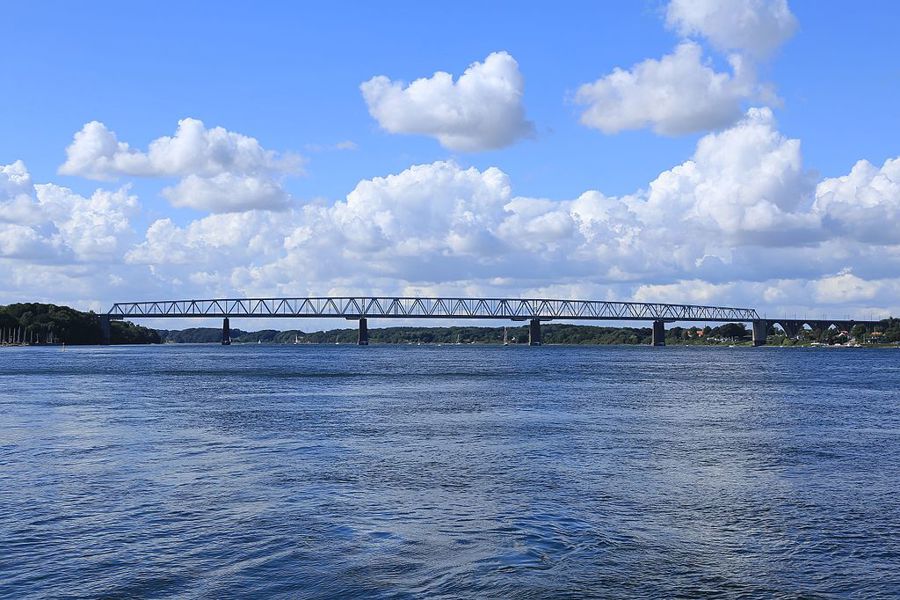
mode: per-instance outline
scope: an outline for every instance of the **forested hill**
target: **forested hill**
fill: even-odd
[[[189,328],[181,330],[156,330],[160,337],[163,343],[221,343],[222,339],[222,328],[217,328],[202,327],[198,328]],[[237,329],[230,329],[230,336],[233,341],[243,340],[248,336],[253,334]]]
[[[38,344],[61,343],[72,345],[102,344],[102,333],[98,315],[92,312],[82,312],[69,307],[50,304],[30,303],[18,303],[0,307],[0,343]],[[113,321],[111,325],[111,344],[137,344],[160,343],[161,339],[158,333],[152,329],[121,321]]]

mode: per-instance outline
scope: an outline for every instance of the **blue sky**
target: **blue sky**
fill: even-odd
[[[640,298],[654,293],[693,300],[741,302],[781,310],[819,309],[896,312],[900,254],[895,236],[872,234],[869,220],[893,226],[899,200],[888,192],[874,214],[859,186],[840,191],[841,203],[812,208],[823,181],[847,175],[860,159],[883,171],[863,179],[882,192],[896,168],[881,168],[899,152],[900,46],[894,29],[900,10],[895,2],[792,2],[729,0],[724,16],[704,18],[709,2],[681,2],[694,20],[673,18],[669,2],[539,3],[408,3],[335,5],[212,3],[22,3],[5,5],[0,45],[6,60],[0,97],[0,166],[22,161],[34,191],[7,186],[2,268],[12,274],[28,264],[42,273],[37,283],[16,279],[0,296],[0,302],[37,297],[102,308],[115,300],[176,295],[277,293],[478,291],[514,295],[542,292]],[[275,187],[264,201],[218,201],[199,179],[167,196],[162,192],[197,174],[188,167],[107,169],[85,163],[63,169],[75,133],[94,120],[135,151],[145,152],[152,140],[172,135],[185,117],[254,139],[263,150],[301,156],[303,170],[266,167],[265,183]],[[474,149],[442,144],[406,103],[380,119],[359,86],[379,75],[403,89],[409,82],[445,71],[457,81],[467,68],[503,51],[513,60],[500,66],[522,82],[488,120],[520,108],[524,117],[508,126],[503,143],[477,141]],[[631,111],[659,82],[649,77],[638,96],[615,99],[607,91],[579,102],[579,89],[646,61],[661,60],[683,44],[695,44],[700,59],[680,64],[695,73],[704,68],[738,83],[732,57],[739,56],[754,74],[721,98],[693,89],[709,111],[739,109],[743,117],[690,116],[688,131],[658,132],[673,125],[666,118],[640,126],[613,124],[614,132],[581,121],[592,105],[608,128],[617,101]],[[745,189],[741,181],[710,181],[685,195],[683,182],[656,199],[650,183],[693,157],[708,136],[721,136],[740,124],[781,137],[754,159],[743,146],[734,161],[801,160],[803,165],[773,175],[785,189],[760,186],[760,196],[742,199],[743,217],[702,189]],[[483,215],[475,209],[460,246],[459,218],[428,227],[434,245],[401,224],[474,199],[490,168],[500,170],[510,186]],[[347,198],[363,182],[443,163],[478,177],[430,191],[444,203],[411,198],[402,181]],[[577,210],[566,204],[592,190],[618,199],[629,217],[587,232],[587,215],[601,204]],[[241,254],[197,232],[209,227],[251,229],[280,250]],[[644,213],[656,205],[681,213],[663,220],[672,231],[656,241],[684,260],[659,267],[661,258],[627,240],[662,227]],[[786,31],[774,48],[760,54],[752,36],[766,35],[765,28],[739,30],[738,14],[778,14]],[[378,221],[377,214],[392,216],[359,247],[342,240],[355,237],[347,222]],[[98,189],[114,194],[124,185],[133,201],[112,200],[113,224],[102,222],[105,200],[86,205]],[[297,231],[312,229],[334,239],[332,252],[299,239]],[[14,216],[11,202],[25,193],[41,216]],[[155,222],[171,222],[166,249],[147,235]],[[675,234],[697,226],[710,241],[704,248]],[[716,34],[749,36],[742,47],[723,47]],[[79,231],[70,221],[79,210],[92,214],[92,226]],[[352,215],[312,215],[307,207],[341,210],[344,203]],[[187,249],[192,258],[177,264],[157,258]],[[343,253],[323,271],[321,252]],[[536,257],[543,261],[533,274],[518,266]],[[768,112],[747,125],[751,107]],[[723,167],[710,163],[703,177],[712,177]],[[56,196],[53,216],[41,196]],[[84,235],[104,238],[96,244],[85,242]],[[271,273],[294,269],[294,278]],[[781,146],[799,139],[800,150]],[[241,237],[243,250],[255,242]],[[708,155],[727,155],[729,146]]]

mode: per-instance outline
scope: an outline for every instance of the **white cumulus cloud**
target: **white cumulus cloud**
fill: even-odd
[[[867,281],[855,275],[847,269],[836,275],[824,277],[812,283],[813,290],[816,303],[833,304],[839,304],[857,301],[865,301],[870,300],[877,296],[884,283],[876,281]]]
[[[838,233],[851,236],[860,241],[876,243],[900,243],[900,227],[886,227],[886,224],[900,223],[900,158],[889,159],[879,168],[864,160],[857,162],[848,175],[824,180],[817,186],[815,208],[829,226]]]
[[[737,121],[748,101],[762,101],[771,105],[780,103],[773,86],[757,81],[756,62],[770,54],[794,33],[796,21],[785,0],[671,0],[666,11],[666,24],[686,38],[700,36],[709,40],[714,48],[726,53],[731,72],[717,71],[696,41],[685,39],[669,54],[659,59],[646,59],[627,70],[619,68],[595,81],[581,85],[574,97],[576,102],[587,107],[581,115],[582,124],[611,134],[626,130],[649,128],[661,135],[677,135],[723,128]]]
[[[208,128],[200,120],[187,118],[179,121],[175,135],[161,137],[151,142],[146,152],[134,149],[128,143],[119,141],[116,134],[100,122],[92,121],[75,134],[73,142],[66,150],[67,160],[59,169],[60,174],[81,176],[93,179],[108,180],[123,176],[160,177],[182,177],[175,186],[167,188],[163,195],[176,206],[185,206],[213,212],[229,212],[242,210],[283,208],[290,199],[281,182],[284,176],[302,173],[303,158],[293,154],[282,154],[263,148],[256,139],[218,127]]]
[[[139,209],[137,198],[130,194],[127,186],[115,191],[98,189],[89,197],[83,197],[66,188],[53,184],[34,184],[23,162],[18,161],[10,165],[0,166],[0,258],[27,260],[42,263],[80,263],[107,260],[117,257],[134,235],[131,219]]]
[[[778,132],[771,109],[749,109],[744,118],[730,129],[702,137],[692,159],[659,175],[651,184],[646,204],[640,207],[640,213],[647,222],[661,225],[677,222],[715,234],[727,236],[728,242],[761,243],[779,245],[790,245],[807,242],[818,234],[820,224],[817,215],[810,212],[814,187],[813,174],[804,169],[799,140],[787,138]]]
[[[713,284],[700,280],[684,280],[669,284],[648,284],[640,285],[635,291],[632,297],[634,301],[645,302],[690,303],[704,305],[714,304],[733,293],[734,284],[729,283],[723,284]]]
[[[34,191],[32,179],[23,161],[19,160],[9,165],[0,165],[0,223],[21,224],[29,225],[41,220],[40,209],[34,197]]]
[[[277,181],[264,177],[235,175],[230,173],[223,173],[210,177],[202,177],[195,175],[189,175],[178,182],[175,186],[165,188],[162,193],[175,207],[188,207],[207,212],[237,212],[256,209],[283,210],[289,203],[290,197]]]
[[[97,190],[87,199],[66,188],[53,184],[42,184],[36,186],[38,200],[49,221],[56,230],[52,236],[53,242],[69,250],[78,261],[92,261],[116,258],[130,240],[132,229],[130,220],[138,210],[138,198],[129,194],[127,186],[115,191]]]
[[[500,148],[511,144],[533,132],[533,125],[526,119],[523,103],[524,81],[514,57],[505,52],[491,53],[483,62],[474,62],[455,82],[451,74],[439,71],[429,78],[418,79],[407,85],[384,76],[377,76],[361,84],[360,88],[370,113],[384,130],[393,133],[418,134],[434,137],[446,148],[456,151],[479,151]]]
[[[441,161],[432,164],[413,166],[399,174],[362,181],[347,196],[346,200],[336,203],[329,217],[347,239],[345,248],[368,251],[375,245],[391,248],[391,254],[415,255],[428,252],[476,254],[494,240],[492,228],[503,211],[503,205],[510,196],[511,188],[507,175],[495,167],[481,172],[474,168],[462,169],[454,162]]]
[[[575,102],[587,107],[580,117],[583,124],[609,134],[627,130],[649,127],[658,134],[675,135],[724,127],[736,121],[742,115],[742,105],[745,100],[768,96],[768,91],[757,83],[754,69],[738,55],[729,57],[733,73],[718,72],[704,59],[701,47],[694,42],[686,41],[677,46],[673,53],[658,60],[648,59],[635,65],[629,70],[618,69],[592,83],[581,85],[575,96]]]
[[[706,38],[717,48],[724,51],[736,50],[760,58],[769,55],[792,36],[797,26],[797,21],[789,8],[786,0],[671,0],[667,8],[666,17],[667,25],[683,36],[701,35]]]
[[[263,148],[256,139],[218,127],[207,129],[201,120],[188,118],[180,120],[174,136],[161,137],[151,142],[147,152],[141,152],[118,140],[116,134],[100,122],[92,121],[75,134],[73,142],[66,150],[67,160],[59,169],[60,174],[82,176],[95,179],[107,179],[125,175],[157,177],[195,175],[207,177],[227,173],[237,174],[270,173],[297,173],[302,166],[302,159],[295,155],[282,155]]]

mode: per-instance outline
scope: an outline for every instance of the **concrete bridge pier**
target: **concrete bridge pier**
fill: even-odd
[[[531,319],[529,323],[529,346],[538,346],[542,345],[541,328],[539,319]]]
[[[358,340],[357,344],[361,346],[367,346],[369,342],[367,324],[367,319],[363,317],[359,319],[358,330]]]
[[[764,320],[754,320],[752,323],[752,343],[754,347],[765,345],[767,340],[768,323]]]
[[[652,332],[652,346],[665,346],[665,322],[661,320],[653,321]]]
[[[231,345],[230,332],[230,322],[228,317],[225,317],[223,321],[222,338],[221,345]]]
[[[108,315],[99,314],[99,320],[101,332],[101,343],[104,345],[109,345],[111,342],[111,328],[110,319]]]

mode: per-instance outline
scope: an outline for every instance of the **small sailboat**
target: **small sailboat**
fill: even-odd
[[[503,334],[503,345],[505,346],[509,346],[507,326],[506,328],[504,325]]]

